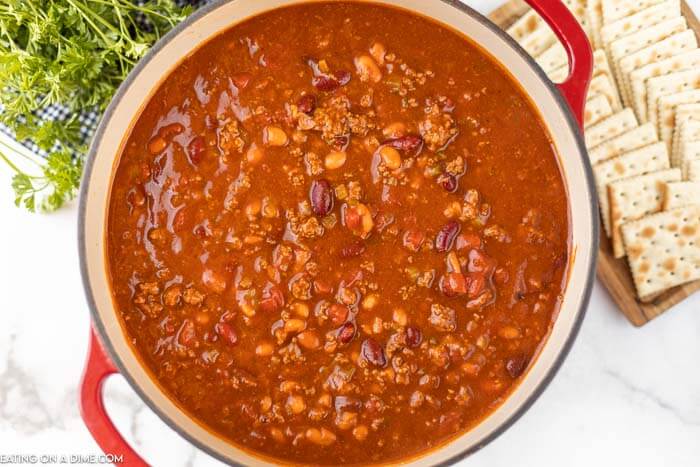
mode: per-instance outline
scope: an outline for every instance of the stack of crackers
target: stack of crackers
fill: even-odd
[[[564,2],[580,22],[594,46],[594,70],[585,113],[585,140],[596,181],[604,230],[611,240],[614,257],[627,257],[639,298],[643,301],[653,299],[665,290],[700,278],[700,52],[696,35],[689,27],[681,12],[681,0],[565,0]],[[552,31],[534,11],[530,10],[507,30],[535,59],[553,82],[566,80],[569,71],[566,53]]]

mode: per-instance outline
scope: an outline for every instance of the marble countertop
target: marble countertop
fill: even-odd
[[[700,293],[692,297],[641,329],[634,328],[614,305],[604,288],[597,282],[581,333],[559,374],[531,409],[505,434],[459,465],[482,466],[567,466],[616,465],[692,467],[700,465]],[[89,327],[89,314],[83,294],[78,265],[75,204],[52,215],[32,215],[11,205],[10,173],[4,165],[0,167],[0,385],[0,454],[97,454],[101,453],[79,417],[77,389],[85,358]],[[220,464],[179,437],[145,406],[122,378],[117,375],[106,382],[105,396],[107,409],[126,438],[152,464],[174,466],[204,466]],[[489,11],[497,2],[470,1],[482,11]],[[700,0],[690,2],[696,12],[700,12]]]

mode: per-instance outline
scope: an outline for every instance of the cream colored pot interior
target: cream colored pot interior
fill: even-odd
[[[165,396],[137,359],[124,334],[112,302],[105,260],[105,229],[110,187],[123,140],[141,109],[166,72],[170,72],[180,61],[209,39],[246,18],[280,6],[298,3],[309,0],[237,0],[229,2],[209,11],[173,37],[143,66],[122,91],[103,123],[104,130],[93,149],[93,162],[85,181],[90,184],[83,196],[84,221],[82,229],[84,266],[94,303],[98,326],[121,367],[151,406],[177,430],[222,459],[249,465],[266,465],[265,461],[235,447],[198,425]],[[576,137],[559,99],[527,61],[505,40],[474,17],[445,2],[418,0],[375,0],[375,2],[402,7],[423,14],[462,32],[490,54],[515,76],[540,111],[557,149],[565,176],[571,209],[574,259],[561,311],[544,348],[524,380],[500,408],[474,429],[441,448],[409,462],[422,465],[444,462],[482,445],[542,389],[575,327],[586,295],[594,248],[595,218],[587,173]]]

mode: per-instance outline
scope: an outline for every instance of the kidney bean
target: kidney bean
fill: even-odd
[[[328,317],[331,323],[336,327],[342,324],[346,321],[349,314],[349,310],[347,306],[335,303],[329,306],[328,313]]]
[[[451,297],[467,294],[468,290],[467,281],[463,273],[458,272],[449,272],[442,277],[440,283],[440,289],[446,296]]]
[[[336,71],[331,74],[321,71],[318,62],[311,58],[307,59],[307,63],[313,72],[312,85],[317,89],[324,92],[331,92],[348,83],[352,77],[349,71]]]
[[[187,150],[188,158],[192,164],[197,165],[202,161],[204,154],[206,148],[204,138],[200,136],[196,136],[189,142]]]
[[[423,145],[423,138],[418,135],[408,135],[388,140],[382,144],[387,145],[411,155],[417,155],[421,152]]]
[[[193,233],[197,238],[202,239],[209,237],[210,234],[208,228],[205,224],[201,223],[194,227],[193,232]]]
[[[457,190],[458,186],[458,178],[451,174],[442,174],[437,178],[437,182],[449,193],[453,193]]]
[[[407,345],[411,348],[417,348],[421,344],[423,336],[421,331],[417,327],[411,326],[406,327],[406,339]]]
[[[350,258],[359,256],[363,254],[366,249],[364,241],[357,240],[341,248],[340,253],[341,258]]]
[[[312,85],[320,91],[327,92],[331,92],[335,90],[340,87],[338,80],[331,76],[327,75],[322,75],[318,76],[314,76],[312,79]]]
[[[230,324],[224,322],[220,322],[215,325],[215,330],[217,334],[223,338],[226,343],[232,346],[236,344],[238,340],[238,336],[233,328]]]
[[[319,180],[314,180],[311,185],[309,196],[313,212],[319,216],[325,216],[329,214],[333,207],[334,201],[334,192],[329,182],[323,178]]]
[[[335,410],[338,412],[347,411],[345,410],[360,411],[362,408],[362,401],[359,399],[347,396],[335,396],[334,402]]]
[[[297,102],[297,106],[299,111],[305,114],[309,115],[313,114],[314,110],[315,110],[317,105],[317,101],[316,97],[312,94],[306,94],[301,96]]]
[[[363,341],[361,349],[361,354],[364,359],[375,366],[382,367],[386,366],[387,361],[385,355],[384,350],[380,344],[376,340],[369,338]]]
[[[505,366],[508,373],[512,378],[516,378],[520,376],[526,368],[527,364],[527,359],[524,355],[520,354],[520,355],[515,356],[508,359]]]
[[[460,224],[456,221],[450,221],[441,228],[436,237],[435,244],[437,251],[441,252],[445,252],[450,250],[454,242],[454,241],[460,230]]]
[[[338,331],[337,336],[337,341],[342,344],[346,344],[350,342],[353,338],[355,334],[356,329],[354,324],[350,322],[346,322]]]
[[[346,151],[350,143],[350,135],[342,135],[334,137],[332,145],[335,150],[342,152]]]

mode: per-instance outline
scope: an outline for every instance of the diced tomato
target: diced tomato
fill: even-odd
[[[494,260],[481,251],[476,249],[472,249],[469,253],[468,272],[482,272],[491,275],[496,265]]]
[[[425,238],[425,233],[417,229],[409,229],[405,231],[403,238],[403,246],[410,250],[415,252],[419,250]]]
[[[456,241],[455,246],[457,250],[463,250],[480,249],[482,245],[481,239],[476,233],[470,232],[463,232],[457,237]]]
[[[486,283],[485,277],[483,273],[469,273],[467,277],[468,277],[468,284],[469,282],[467,293],[469,298],[475,298],[479,296],[483,291],[485,289]]]
[[[440,283],[442,292],[447,296],[452,297],[466,294],[468,290],[467,280],[463,274],[458,272],[449,272],[444,275]]]
[[[227,344],[231,345],[235,345],[238,341],[238,337],[235,331],[231,325],[227,323],[223,322],[216,323],[215,330],[218,335],[222,337]]]
[[[260,310],[267,313],[271,313],[277,311],[283,307],[285,303],[284,295],[280,289],[276,286],[270,286],[263,294],[263,299],[260,301],[259,306]]]
[[[361,228],[361,217],[359,213],[356,209],[352,207],[348,207],[345,211],[344,216],[345,225],[351,230],[357,230]]]
[[[196,333],[194,324],[190,319],[186,319],[181,326],[178,332],[178,342],[182,345],[188,347],[192,346],[196,340]]]

